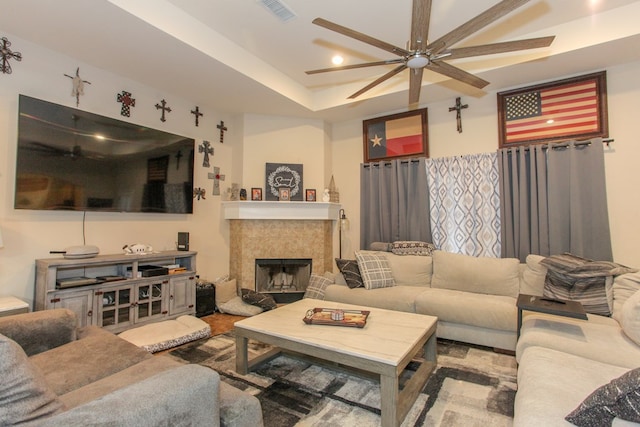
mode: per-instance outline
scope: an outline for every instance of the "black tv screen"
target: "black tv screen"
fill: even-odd
[[[19,108],[15,203],[15,209],[178,213],[193,213],[193,171],[194,139],[157,130],[20,95]]]

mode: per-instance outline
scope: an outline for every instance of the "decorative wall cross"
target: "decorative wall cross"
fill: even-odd
[[[2,59],[1,72],[7,74],[12,74],[12,69],[9,62],[9,59],[14,59],[17,61],[21,61],[22,57],[21,53],[17,52],[12,52],[9,48],[11,45],[11,43],[5,36],[0,39],[2,41],[2,45],[0,48],[0,55]]]
[[[122,102],[121,115],[123,116],[130,117],[130,107],[135,107],[135,99],[132,98],[132,94],[123,90],[121,94],[117,94],[117,102]]]
[[[458,133],[462,133],[461,112],[462,109],[464,109],[468,108],[468,104],[461,105],[461,98],[457,96],[455,106],[449,108],[449,112],[456,111],[457,129]]]
[[[203,199],[207,199],[205,197],[206,190],[202,188],[198,187],[193,189],[193,198],[197,198],[197,200]]]
[[[208,179],[212,179],[213,181],[213,188],[212,195],[220,195],[220,181],[224,181],[225,179],[225,175],[221,175],[220,172],[220,168],[218,167],[214,167],[213,169],[213,173],[208,173]]]
[[[217,125],[217,127],[220,131],[220,143],[223,143],[224,136],[224,132],[228,130],[227,127],[224,126],[224,121],[221,121],[219,125]]]
[[[204,153],[203,166],[204,167],[208,168],[210,165],[209,155],[213,155],[214,153],[214,149],[210,145],[209,141],[203,141],[203,144],[198,147],[200,153]]]
[[[76,106],[79,107],[79,97],[84,94],[84,84],[91,84],[90,82],[82,79],[79,74],[79,66],[76,71],[75,76],[67,75],[69,74],[63,74],[67,77],[72,79],[72,89],[71,96],[75,96],[76,100]]]
[[[199,117],[202,117],[203,115],[204,114],[200,112],[198,105],[197,107],[196,105],[195,110],[191,110],[191,113],[195,115],[195,126],[198,127],[199,125]]]
[[[171,112],[171,108],[167,106],[166,107],[166,103],[165,99],[162,99],[161,101],[161,105],[157,103],[155,105],[156,109],[161,109],[162,111],[161,118],[159,119],[163,122],[167,121],[166,120],[165,116],[165,112]]]

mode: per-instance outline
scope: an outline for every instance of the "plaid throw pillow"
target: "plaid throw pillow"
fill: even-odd
[[[353,288],[364,287],[361,274],[356,260],[350,260],[340,259],[336,258],[335,260],[338,268],[342,274],[349,288]]]
[[[431,243],[424,242],[420,241],[394,241],[391,246],[391,253],[398,255],[412,255],[431,256],[436,247]]]
[[[305,291],[304,298],[311,298],[323,300],[325,294],[325,290],[327,286],[333,283],[333,281],[329,279],[315,274],[311,274],[309,284]]]
[[[395,283],[388,260],[385,255],[374,253],[360,252],[356,252],[356,258],[362,277],[365,289],[374,289],[395,286]]]

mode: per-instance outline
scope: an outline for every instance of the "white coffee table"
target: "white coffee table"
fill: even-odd
[[[304,299],[237,322],[233,325],[236,341],[236,371],[245,375],[254,366],[267,360],[283,349],[375,374],[380,380],[382,426],[398,426],[402,422],[436,365],[436,317],[312,299]],[[317,307],[349,310],[369,310],[370,314],[364,328],[306,324],[302,320],[308,310]],[[419,368],[404,385],[403,389],[399,390],[399,377],[409,362],[418,354],[420,350],[424,350],[423,360]],[[273,351],[249,361],[247,347],[249,338],[278,347]]]

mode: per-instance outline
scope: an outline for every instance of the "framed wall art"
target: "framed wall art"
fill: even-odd
[[[251,200],[254,201],[261,201],[262,199],[262,188],[252,188],[251,191]]]
[[[428,157],[428,139],[427,108],[366,120],[363,121],[363,153],[364,163],[400,158],[419,157]]]
[[[574,139],[589,139],[597,137],[608,138],[608,124],[606,78],[606,71],[595,73],[498,93],[499,141],[500,148],[533,143],[559,142]]]
[[[275,201],[280,200],[280,196],[279,189],[284,188],[289,189],[289,196],[291,201],[303,201],[304,194],[303,189],[303,164],[290,164],[266,163],[265,192],[265,200],[270,201]]]

